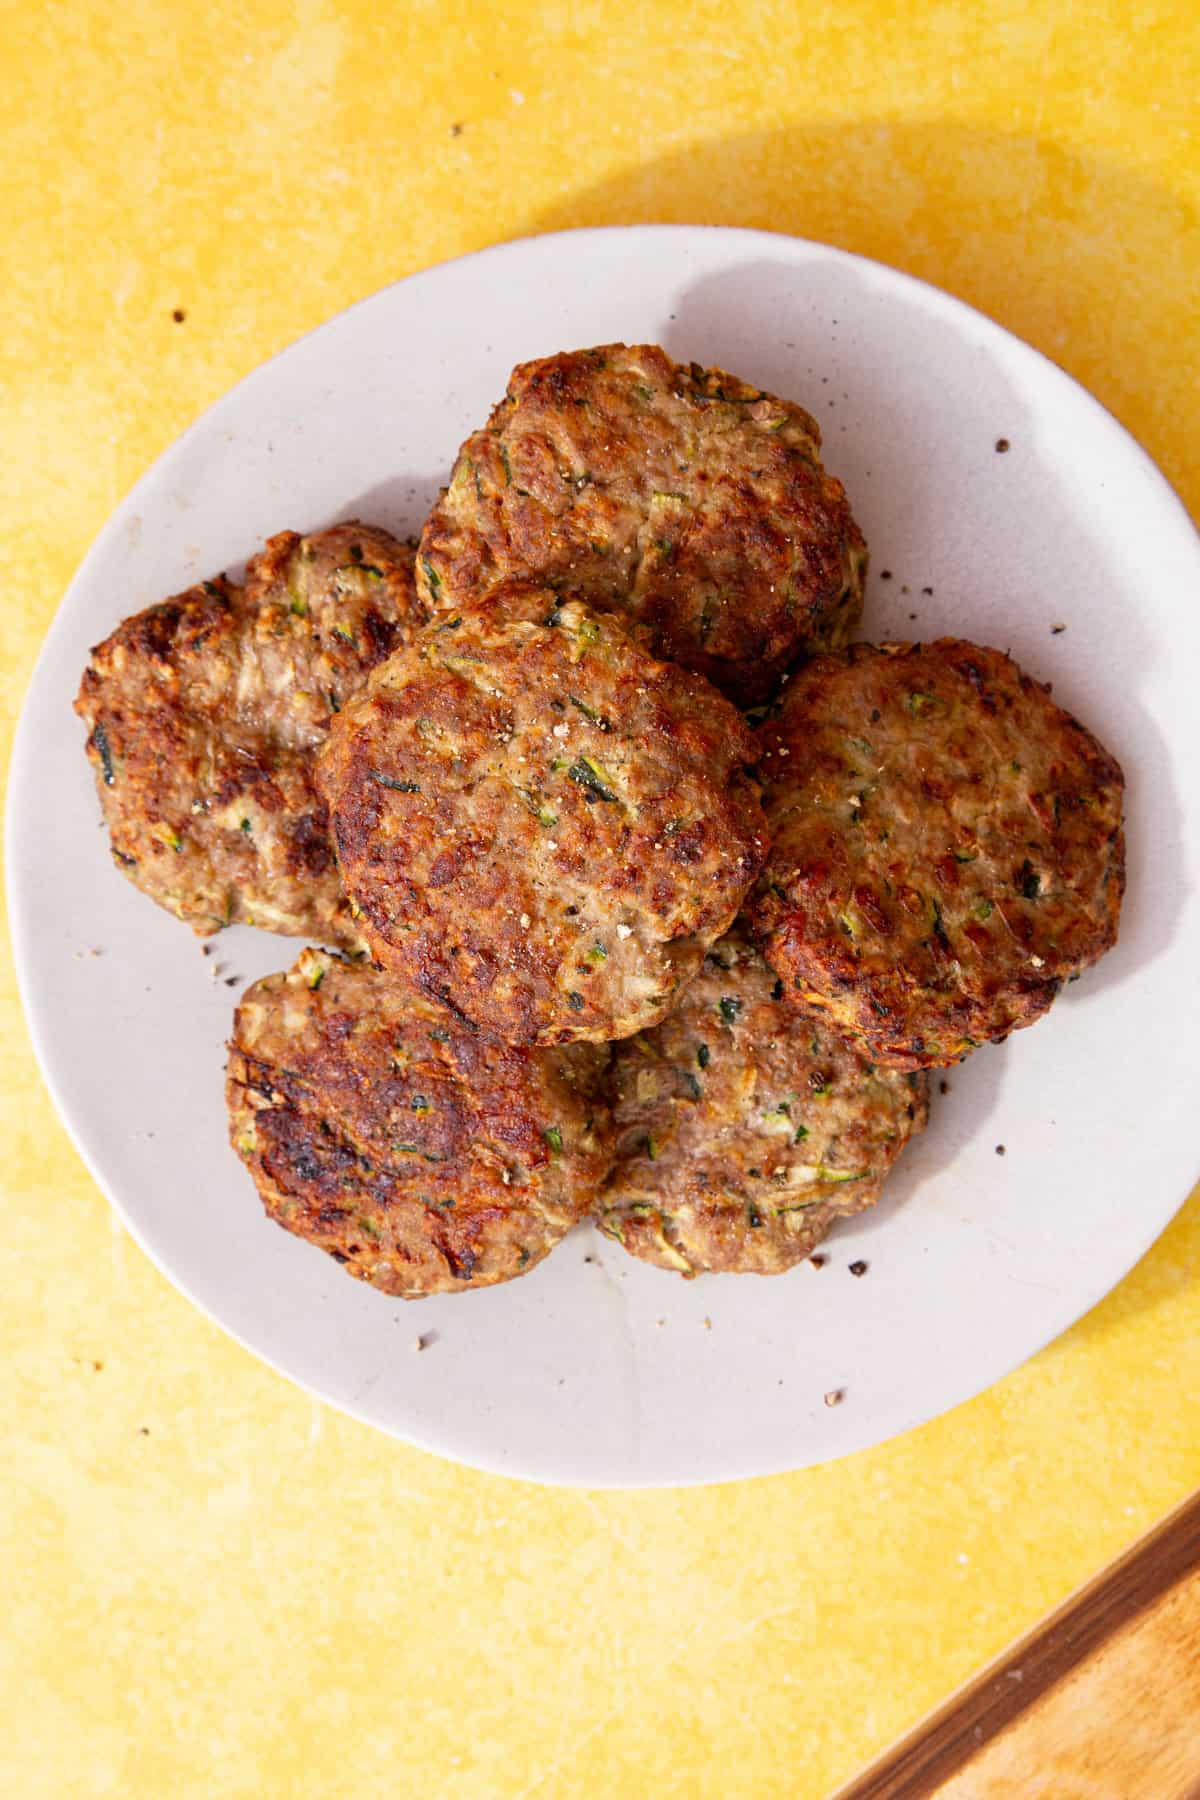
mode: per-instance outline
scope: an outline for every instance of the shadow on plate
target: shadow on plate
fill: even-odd
[[[645,221],[742,226],[803,236],[877,259],[957,294],[1054,359],[1101,399],[1154,454],[1196,512],[1200,509],[1200,472],[1187,456],[1191,390],[1179,375],[1200,360],[1200,316],[1184,289],[1177,245],[1196,233],[1200,220],[1192,202],[1137,172],[1046,139],[976,128],[953,121],[878,117],[827,123],[798,123],[688,146],[579,190],[529,219],[530,232]],[[1167,395],[1176,396],[1175,456],[1161,426]]]
[[[856,1244],[886,1229],[894,1216],[922,1189],[929,1189],[957,1158],[963,1146],[978,1140],[995,1111],[1002,1086],[1006,1058],[1015,1053],[1011,1039],[1006,1045],[986,1045],[960,1066],[930,1070],[930,1117],[928,1129],[912,1142],[899,1158],[876,1207],[847,1221],[854,1231]],[[838,1228],[830,1235],[836,1249]],[[948,1091],[941,1093],[943,1082]]]
[[[833,437],[818,375],[822,353],[837,355],[835,306],[847,307],[847,272],[832,275],[827,305],[816,274],[801,306],[797,306],[795,269],[765,258],[724,274],[699,280],[677,299],[659,334],[672,354],[723,363],[777,391],[795,388],[797,357],[808,357],[816,386],[807,398],[825,427],[827,457],[845,483],[866,526],[875,572],[899,563],[887,540],[890,528],[912,540],[915,520],[929,519],[928,543],[917,559],[921,573],[937,564],[943,525],[919,457],[907,453],[905,423],[919,404],[911,371],[936,367],[943,355],[941,325],[912,303],[902,331],[912,367],[871,381],[869,403],[841,390],[833,401],[851,420],[846,436]],[[1114,649],[1124,672],[1118,695],[1102,719],[1082,700],[1077,709],[1121,760],[1127,776],[1128,882],[1119,947],[1084,978],[1078,996],[1092,995],[1126,980],[1170,945],[1187,890],[1177,851],[1179,810],[1168,751],[1154,721],[1137,700],[1138,674],[1160,650],[1139,614],[1130,614]],[[973,372],[972,419],[997,421],[1013,447],[1011,460],[1024,459],[1040,522],[1074,568],[1103,572],[1105,554],[1078,513],[1061,495],[1061,474],[1041,454],[1032,422],[1019,396],[994,364],[980,359]],[[869,583],[862,636],[880,638],[931,636],[955,631],[956,576],[938,580],[935,597],[919,594],[920,574],[914,568],[911,583],[885,582],[876,572]],[[1053,591],[1030,595],[1019,620],[1006,607],[1004,569],[973,571],[971,604],[992,613],[991,642],[1012,651],[1030,672],[1045,678],[1050,669],[1051,621],[1061,603]],[[1074,705],[1069,645],[1064,661],[1055,662],[1057,698],[1071,710]],[[1072,988],[1062,1003],[1072,1004],[1078,995]]]
[[[449,479],[450,472],[448,468],[429,475],[399,474],[374,485],[339,509],[338,517],[355,517],[363,522],[381,526],[403,539],[418,534],[441,489]]]
[[[259,552],[268,537],[290,529],[309,536],[351,519],[386,529],[401,540],[417,535],[439,491],[448,478],[448,470],[428,475],[401,472],[329,509],[326,516],[298,518],[285,511],[283,517],[261,519],[261,538],[247,547],[241,560],[228,559],[222,572],[232,581],[242,582],[249,560]],[[205,567],[194,574],[197,581],[212,577],[218,571]],[[139,600],[138,606],[149,604],[162,596],[152,596]],[[126,606],[127,613],[138,607]]]

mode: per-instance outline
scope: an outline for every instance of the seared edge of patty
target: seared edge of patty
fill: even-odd
[[[657,1027],[616,1047],[613,1070],[618,1138],[615,1164],[596,1206],[596,1223],[635,1256],[690,1277],[701,1272],[779,1273],[807,1257],[837,1219],[872,1206],[904,1145],[928,1123],[928,1077],[875,1067],[816,1019],[788,1004],[778,979],[737,927],[706,954],[704,966],[673,1013]]]
[[[285,1228],[328,1252],[352,1274],[387,1292],[406,1298],[494,1285],[531,1269],[588,1209],[612,1158],[612,1126],[606,1091],[608,1050],[586,1045],[539,1051],[513,1049],[488,1040],[397,980],[323,952],[306,949],[289,972],[267,977],[249,988],[236,1012],[226,1076],[231,1140],[255,1182],[268,1214]]]

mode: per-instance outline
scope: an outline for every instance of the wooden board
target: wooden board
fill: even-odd
[[[1200,1496],[1196,1495],[843,1789],[832,1800],[1117,1800],[1200,1800]]]

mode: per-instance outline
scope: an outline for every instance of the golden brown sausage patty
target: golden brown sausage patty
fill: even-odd
[[[707,1271],[777,1274],[805,1258],[837,1219],[872,1206],[903,1146],[928,1122],[927,1077],[874,1067],[820,1021],[785,1001],[782,984],[737,928],[712,948],[676,1010],[658,1026],[617,1046],[614,1063],[618,1159],[596,1206],[597,1224],[637,1257],[688,1276]]]
[[[746,770],[757,746],[739,713],[700,677],[655,659],[632,642],[619,622],[540,590],[509,593],[502,615],[490,607],[432,625],[392,657],[336,719],[318,767],[343,875],[376,958],[513,1044],[613,1039],[658,1021],[711,942],[728,928],[766,852],[757,785]]]
[[[945,1064],[1042,1016],[1063,984],[1105,953],[1116,940],[1124,881],[1123,776],[1115,759],[1037,683],[997,650],[945,638],[927,645],[861,645],[812,661],[792,679],[776,716],[762,727],[765,800],[773,841],[769,862],[746,913],[767,957],[796,998],[821,1010],[836,1030],[859,1041],[873,1059],[902,1069]]]
[[[818,426],[804,410],[716,369],[675,364],[660,347],[613,345],[550,356],[515,368],[505,398],[460,451],[449,488],[435,507],[421,537],[419,583],[431,609],[458,610],[513,576],[536,578],[603,611],[616,610],[649,626],[658,653],[704,674],[741,706],[763,702],[800,655],[848,641],[861,613],[866,551],[840,483],[823,473]]]
[[[611,1159],[611,1121],[604,1090],[609,1051],[589,1044],[536,1052],[496,1045],[394,979],[319,951],[304,950],[293,969],[252,985],[237,1010],[226,1079],[232,1143],[247,1164],[271,1218],[329,1253],[361,1280],[405,1298],[491,1285],[530,1270],[589,1208]]]
[[[94,650],[75,705],[90,730],[87,744],[117,866],[145,893],[206,936],[235,921],[351,945],[358,941],[332,854],[325,810],[313,787],[312,758],[334,713],[411,628],[415,605],[411,550],[382,531],[352,521],[306,538],[282,532],[250,563],[244,589],[218,577],[127,619]]]

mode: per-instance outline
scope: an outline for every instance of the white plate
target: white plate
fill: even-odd
[[[1198,544],[1181,505],[1135,442],[1065,374],[968,307],[894,271],[827,247],[745,230],[652,227],[569,233],[505,245],[405,280],[330,322],[251,375],[193,426],[138,484],[97,539],[53,623],[24,708],[9,785],[9,885],[22,992],[46,1079],[89,1167],[146,1250],[183,1292],[272,1365],[342,1408],[418,1444],[491,1470],[556,1482],[625,1485],[703,1482],[794,1468],[875,1443],[976,1394],[1064,1329],[1119,1280],[1163,1228],[1197,1175],[1195,1068],[1176,1048],[1191,1039],[1200,972],[1195,871],[1200,858]],[[864,637],[964,635],[1009,649],[1121,757],[1129,779],[1129,888],[1119,949],[1060,999],[1049,1019],[952,1072],[926,1137],[907,1153],[882,1207],[833,1236],[828,1265],[775,1278],[678,1279],[641,1265],[585,1227],[528,1278],[489,1292],[403,1305],[348,1279],[333,1262],[268,1223],[225,1135],[221,1073],[234,990],[214,983],[195,939],[113,871],[71,702],[89,648],[124,615],[222,568],[236,571],[267,533],[359,515],[405,533],[418,526],[464,434],[484,418],[517,359],[616,339],[661,341],[676,357],[720,364],[809,406],[823,424],[828,465],[844,480],[873,552]],[[216,942],[216,955],[244,979],[287,965],[297,944],[237,929]]]

